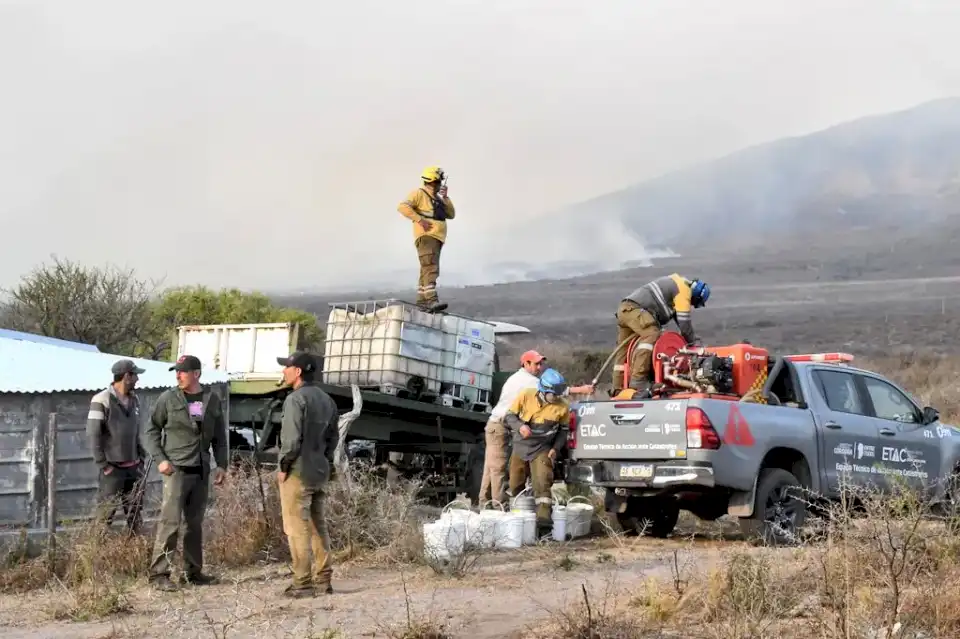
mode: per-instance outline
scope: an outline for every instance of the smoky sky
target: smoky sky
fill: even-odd
[[[753,144],[960,93],[960,3],[882,0],[846,2],[571,0],[398,0],[334,2],[117,2],[0,2],[0,197],[5,245],[0,257],[0,286],[7,286],[53,253],[89,264],[115,263],[173,284],[279,288],[345,285],[412,271],[417,266],[410,226],[395,210],[427,164],[444,166],[457,212],[442,259],[443,268],[481,275],[491,262],[518,257],[533,261],[564,241],[550,222],[551,210]],[[571,250],[605,251],[603,243],[576,237]],[[643,254],[642,243],[616,249]]]

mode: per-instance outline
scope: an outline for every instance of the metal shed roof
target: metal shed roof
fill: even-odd
[[[0,338],[8,338],[40,343],[44,343],[61,347],[93,352],[100,352],[98,347],[95,345],[72,341],[65,340],[29,333],[0,328]]]
[[[76,391],[96,391],[107,387],[112,379],[110,371],[112,364],[123,356],[99,352],[92,352],[43,343],[0,337],[0,393],[42,393]],[[146,372],[139,376],[138,389],[170,387],[175,384],[174,373],[168,370],[172,363],[129,357]],[[221,371],[209,369],[203,371],[202,383],[225,383],[229,381],[227,375]]]

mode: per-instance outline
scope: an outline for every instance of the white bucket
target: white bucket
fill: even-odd
[[[523,543],[523,518],[521,514],[509,513],[498,520],[496,543],[496,548],[507,549],[516,549],[521,547]]]
[[[552,536],[555,541],[564,541],[568,533],[567,529],[568,519],[568,512],[566,507],[562,505],[554,505],[551,516],[553,524]]]
[[[523,526],[522,541],[523,545],[533,545],[537,543],[537,517],[535,512],[530,511],[526,511],[521,513],[513,513],[518,514],[522,517]]]
[[[509,516],[509,513],[504,512],[502,504],[495,500],[491,500],[482,505],[479,515],[479,526],[480,546],[484,548],[495,548],[498,535],[501,535],[501,523],[504,518]],[[493,503],[500,506],[501,510],[486,509],[482,509],[487,503]]]
[[[475,546],[481,544],[481,533],[480,526],[481,522],[480,515],[469,509],[469,507],[462,502],[456,500],[447,504],[441,512],[440,521],[459,522],[462,524],[462,529],[459,529],[463,537],[463,542],[464,546]],[[450,508],[455,505],[460,506],[459,508]]]
[[[594,508],[586,497],[580,496],[576,496],[567,501],[567,517],[568,531],[571,537],[579,537],[588,535],[590,533],[592,520],[594,512]],[[572,503],[578,499],[583,500],[588,503]]]
[[[427,556],[436,560],[448,560],[453,556],[463,553],[465,538],[465,524],[462,520],[454,519],[441,520],[423,525],[424,551]]]

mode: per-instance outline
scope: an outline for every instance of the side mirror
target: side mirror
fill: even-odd
[[[940,416],[939,411],[936,409],[928,406],[923,409],[922,416],[924,425],[932,424],[938,421]]]

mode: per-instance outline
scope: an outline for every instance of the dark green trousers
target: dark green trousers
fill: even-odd
[[[209,472],[206,468],[201,472],[186,472],[177,468],[172,475],[163,476],[163,495],[153,560],[149,570],[151,579],[170,575],[172,557],[176,550],[181,520],[183,520],[183,571],[187,577],[200,574],[203,566],[202,547],[203,538],[202,527],[204,516],[208,501],[209,483]]]
[[[117,506],[122,507],[125,514],[128,529],[134,532],[138,532],[142,521],[142,509],[146,478],[143,474],[143,465],[138,465],[133,467],[126,467],[108,466],[111,473],[107,474],[101,469],[99,476],[99,485],[97,499],[97,519],[108,526],[112,524]]]

